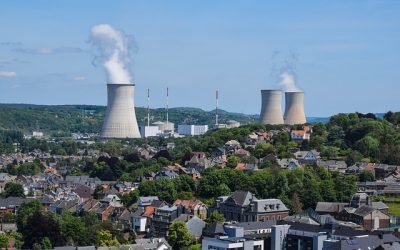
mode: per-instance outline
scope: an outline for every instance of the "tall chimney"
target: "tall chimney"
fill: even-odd
[[[282,106],[281,108],[282,102],[282,91],[278,90],[261,90],[262,101],[260,117],[260,123],[267,124],[275,125],[284,123],[282,112]]]
[[[134,84],[107,84],[107,90],[108,94],[107,107],[106,113],[100,137],[103,138],[141,138],[137,122],[134,105]]]
[[[286,92],[285,95],[285,114],[284,116],[285,124],[291,125],[298,124],[302,124],[306,123],[306,119],[304,109],[304,92],[300,91],[296,92]]]

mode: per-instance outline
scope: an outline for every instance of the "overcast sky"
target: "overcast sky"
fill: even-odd
[[[260,89],[274,88],[277,84],[278,73],[288,61],[296,74],[297,85],[306,92],[306,116],[326,116],[341,112],[371,112],[400,111],[400,1],[234,1],[230,0],[190,1],[111,1],[67,0],[27,1],[5,0],[0,2],[0,103],[69,104],[106,104],[106,76],[102,66],[94,63],[95,51],[89,43],[90,28],[97,24],[109,24],[127,34],[134,36],[135,44],[132,69],[136,86],[135,101],[137,106],[146,106],[147,87],[151,89],[151,106],[164,107],[166,86],[170,87],[170,107],[197,107],[207,110],[214,109],[215,90],[220,89],[220,107],[228,111],[255,114],[260,112]]]

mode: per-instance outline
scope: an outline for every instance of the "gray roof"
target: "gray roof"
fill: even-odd
[[[253,211],[256,212],[269,212],[286,211],[290,211],[280,199],[265,199],[259,200],[257,199],[252,201],[257,205],[255,206]]]
[[[371,206],[376,209],[381,210],[390,208],[386,205],[386,204],[381,201],[377,201],[379,202],[372,202]]]
[[[157,209],[159,211],[167,211],[171,212],[177,210],[177,207],[175,206],[166,205]]]
[[[187,222],[186,223],[186,227],[191,234],[196,237],[201,237],[204,226],[205,228],[206,223],[198,217],[195,216],[192,218]]]
[[[330,213],[337,213],[341,211],[344,207],[348,205],[348,203],[332,202],[318,202],[316,207],[315,211],[319,213],[321,212]]]
[[[290,222],[295,222],[304,224],[315,225],[320,225],[320,224],[309,217],[307,216],[299,216],[293,215],[295,216],[288,216],[282,220]]]
[[[253,197],[252,193],[251,193],[247,191],[235,191],[235,192],[231,194],[229,198],[233,199],[237,205],[244,206],[248,206],[250,203],[250,201]]]
[[[257,230],[264,229],[268,229],[272,227],[272,225],[276,225],[276,221],[270,220],[272,221],[265,221],[249,222],[245,222],[237,223],[236,226],[241,227],[243,227],[245,231]]]
[[[158,247],[162,245],[165,245],[169,248],[167,249],[172,249],[172,248],[168,243],[165,238],[152,238],[150,239],[137,239],[135,240],[136,244],[131,245],[133,248],[134,249],[141,249],[139,248],[135,248],[136,247],[142,247],[145,249],[158,249]]]
[[[375,208],[368,206],[362,206],[358,208],[354,211],[354,214],[364,217],[365,216],[376,210]]]
[[[160,199],[156,196],[152,196],[144,197],[142,196],[138,198],[138,202],[143,203],[150,203],[155,200],[159,200]]]

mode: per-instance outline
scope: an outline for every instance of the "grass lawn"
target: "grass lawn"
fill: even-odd
[[[391,215],[395,216],[400,217],[400,203],[384,203],[389,207],[389,211],[390,215]]]

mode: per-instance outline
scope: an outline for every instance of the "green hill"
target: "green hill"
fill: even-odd
[[[48,134],[57,133],[85,132],[90,133],[95,133],[100,131],[105,111],[105,106],[85,105],[43,105],[21,104],[0,104],[0,130],[20,130],[25,133],[29,133],[35,130],[39,130]],[[169,109],[169,118],[175,125],[182,124],[204,124],[211,125],[215,123],[215,111],[207,111],[197,108],[178,107]],[[258,117],[219,110],[219,119],[221,123],[231,120],[235,120],[245,124],[253,122]],[[165,120],[165,109],[151,109],[151,122],[159,121]],[[139,125],[146,125],[147,113],[146,108],[137,107],[136,112]]]

